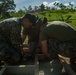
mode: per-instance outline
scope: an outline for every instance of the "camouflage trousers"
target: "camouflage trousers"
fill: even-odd
[[[16,52],[16,51],[12,46],[7,44],[8,43],[0,43],[0,61],[3,61],[8,64],[14,64],[19,62],[20,58],[20,53]]]
[[[49,53],[53,54],[51,55],[55,54],[53,55],[57,54],[60,54],[66,57],[72,57],[70,58],[76,57],[76,40],[68,41],[62,42],[55,39],[49,39],[48,42],[48,47]]]

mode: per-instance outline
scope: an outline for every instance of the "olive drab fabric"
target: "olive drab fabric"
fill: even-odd
[[[48,26],[44,28],[41,32],[40,37],[41,41],[46,40],[52,38],[56,39],[60,41],[63,41],[72,40],[76,39],[76,30],[72,29],[74,28],[72,27],[68,24],[64,22],[60,21],[55,21],[50,23],[47,25]]]

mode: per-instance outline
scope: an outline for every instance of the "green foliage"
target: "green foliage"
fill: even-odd
[[[28,11],[32,11],[32,7],[31,5],[28,7]]]
[[[40,8],[37,6],[35,6],[34,9],[36,11]]]
[[[15,10],[16,4],[15,6],[14,0],[0,0],[0,16],[1,14],[4,18],[6,15],[6,13],[12,10]]]
[[[25,15],[25,11],[24,11],[21,9],[17,12],[13,11],[15,12],[10,12],[10,15],[13,17],[21,17]]]
[[[41,12],[40,14],[44,16],[45,16],[46,12]]]
[[[40,6],[40,10],[43,11],[45,10],[45,5],[41,4]]]
[[[2,18],[1,17],[5,15],[6,15],[7,11],[8,12],[10,13],[7,15],[11,15],[11,17],[21,17],[25,15],[25,13],[34,12],[33,14],[34,14],[40,17],[40,18],[44,18],[42,17],[46,16],[49,22],[57,20],[55,21],[64,21],[69,23],[70,24],[75,28],[76,28],[76,6],[74,9],[74,7],[70,2],[69,5],[70,6],[66,7],[61,3],[55,3],[54,5],[55,7],[51,9],[50,7],[46,7],[42,4],[39,6],[35,6],[33,10],[32,6],[29,6],[27,9],[24,5],[24,8],[23,6],[24,10],[20,9],[20,10],[16,12],[15,10],[14,12],[16,5],[14,4],[14,0],[0,0],[0,20],[2,20],[6,17]],[[59,10],[57,10],[57,8],[62,8]],[[11,11],[12,10],[14,11]]]
[[[76,10],[74,11],[69,12],[71,11],[69,10],[64,10],[63,12],[60,10],[54,10],[52,11],[51,9],[50,11],[46,11],[42,12],[39,14],[37,15],[42,18],[45,16],[46,16],[49,22],[57,20],[58,21],[63,21],[67,22],[71,24],[73,24],[73,26],[76,25],[75,21],[76,19]],[[65,12],[67,13],[62,13]]]

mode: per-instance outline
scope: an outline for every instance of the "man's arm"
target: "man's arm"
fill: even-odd
[[[50,59],[50,55],[48,51],[48,47],[47,44],[48,46],[47,42],[48,36],[47,38],[46,28],[45,28],[41,31],[40,35],[40,39],[42,47],[42,51],[44,55],[45,55],[47,59]]]
[[[43,40],[45,41],[41,41],[42,49],[43,54],[49,59],[50,59],[50,54],[48,52],[47,41],[48,40]]]
[[[25,40],[27,35],[23,34],[22,35],[22,44],[23,44]]]

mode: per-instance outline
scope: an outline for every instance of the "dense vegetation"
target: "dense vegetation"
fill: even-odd
[[[56,7],[50,8],[51,7],[46,7],[42,4],[39,6],[35,6],[33,9],[31,5],[27,8],[24,6],[24,8],[23,6],[24,10],[20,9],[19,11],[15,11],[16,3],[15,5],[14,0],[0,0],[0,20],[2,20],[6,18],[15,17],[21,17],[26,13],[31,13],[36,14],[34,15],[41,17],[39,18],[44,18],[42,17],[46,16],[49,22],[57,20],[62,21],[64,21],[70,24],[75,28],[76,28],[76,7],[71,4],[71,2],[69,2],[69,6],[66,6],[61,3],[59,4],[60,3],[55,3],[54,6]],[[59,10],[56,8],[61,8]]]

